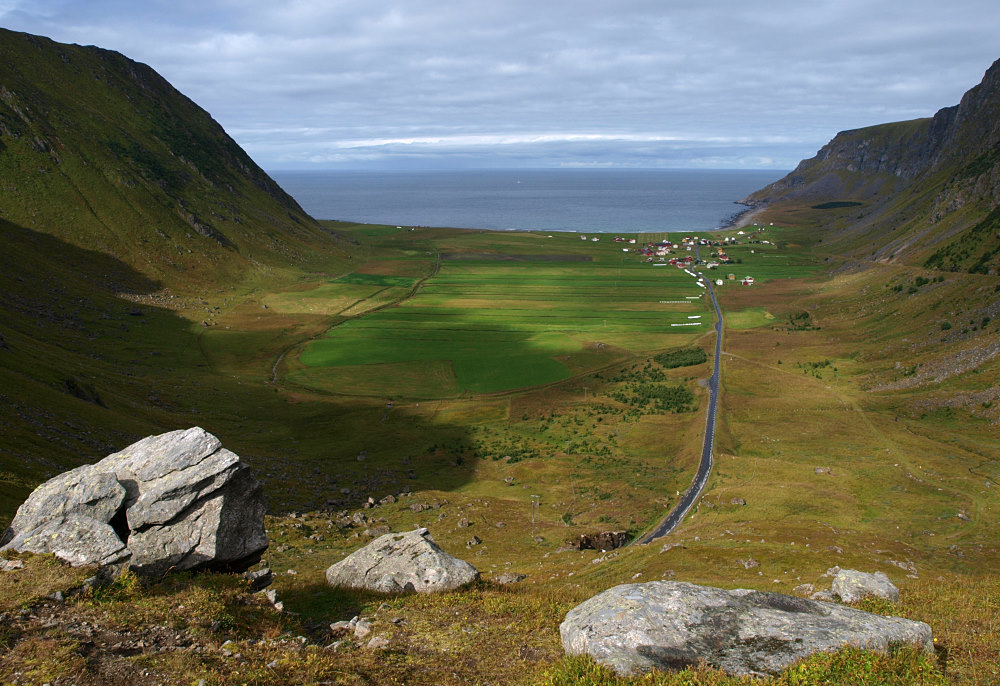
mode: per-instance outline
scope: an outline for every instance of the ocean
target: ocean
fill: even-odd
[[[671,230],[705,230],[718,228],[746,208],[735,203],[748,194],[784,176],[786,172],[770,170],[533,170],[397,171],[277,171],[269,174],[315,218],[379,224],[511,230],[551,230],[585,232],[653,232]]]

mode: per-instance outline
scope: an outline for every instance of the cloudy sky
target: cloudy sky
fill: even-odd
[[[266,169],[347,168],[606,167],[792,168],[840,130],[929,115],[958,101],[1000,54],[1000,2],[989,0],[531,0],[0,0],[0,27],[49,36],[58,41],[102,46],[149,64],[208,111]]]

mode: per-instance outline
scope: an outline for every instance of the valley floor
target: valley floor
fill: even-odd
[[[806,681],[786,673],[772,683],[995,683],[1000,681],[1000,596],[996,531],[1000,469],[1000,365],[994,348],[1000,315],[992,310],[997,278],[846,260],[822,253],[807,233],[775,228],[771,244],[745,244],[734,272],[756,276],[757,285],[719,287],[725,320],[715,469],[697,506],[675,532],[650,544],[605,552],[568,549],[578,534],[617,529],[637,534],[659,518],[690,484],[699,455],[710,362],[667,369],[655,359],[666,351],[715,343],[711,335],[661,330],[708,308],[681,302],[696,291],[678,269],[651,285],[653,269],[625,262],[620,253],[532,235],[346,228],[358,241],[355,269],[199,300],[173,313],[146,305],[142,317],[121,309],[120,321],[149,337],[131,339],[124,353],[92,342],[98,356],[121,355],[132,371],[115,390],[104,372],[79,378],[106,406],[66,393],[56,353],[44,348],[19,374],[31,377],[19,421],[12,421],[5,459],[5,516],[40,478],[128,443],[128,436],[198,422],[263,475],[271,507],[268,559],[284,614],[228,576],[173,577],[146,589],[122,580],[105,591],[69,594],[83,576],[44,558],[27,558],[25,571],[0,573],[0,676],[13,683],[442,683],[614,683],[607,673],[562,657],[557,625],[574,604],[617,583],[662,579],[801,594],[829,587],[832,566],[885,572],[902,590],[901,602],[869,609],[928,621],[948,657],[930,668],[912,655],[812,666]],[[326,588],[321,571],[381,530],[427,526],[442,547],[480,568],[484,580],[470,590],[434,597],[377,597]],[[390,646],[381,652],[329,635],[330,622],[366,615]],[[90,430],[94,444],[84,449],[73,439],[52,453],[48,433]],[[646,683],[738,683],[705,670]],[[18,356],[27,354],[31,318],[3,338]],[[484,358],[483,331],[502,341],[503,357]],[[680,390],[659,410],[652,389]],[[556,253],[597,258],[578,262],[537,258]],[[539,358],[547,359],[534,387],[525,380]],[[498,584],[503,572],[526,574],[520,584]],[[23,384],[6,367],[3,389]],[[90,331],[111,332],[95,314]],[[465,260],[441,260],[441,252],[465,253]],[[56,589],[68,594],[65,602],[47,599]],[[658,297],[666,282],[676,295]],[[48,415],[36,411],[55,397]]]

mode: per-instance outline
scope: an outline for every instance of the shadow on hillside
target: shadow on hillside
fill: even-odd
[[[0,441],[0,474],[24,491],[61,472],[85,463],[92,463],[146,435],[198,425],[211,432],[253,467],[265,484],[265,494],[273,512],[358,507],[367,499],[419,488],[456,488],[471,478],[470,466],[460,453],[469,442],[466,428],[452,424],[432,424],[423,416],[395,409],[386,415],[385,400],[291,396],[270,385],[262,372],[259,378],[216,372],[200,344],[204,329],[172,311],[125,300],[119,295],[148,293],[162,286],[105,253],[80,248],[54,237],[0,220],[0,423],[5,440]],[[9,519],[19,502],[1,498],[0,524]],[[257,348],[245,353],[266,358],[268,341],[261,338]]]

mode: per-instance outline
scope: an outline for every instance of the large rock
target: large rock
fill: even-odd
[[[567,654],[588,654],[623,675],[655,669],[678,669],[704,661],[733,675],[759,675],[774,673],[817,651],[833,651],[849,644],[883,651],[893,644],[908,642],[933,652],[932,633],[927,623],[871,614],[837,604],[813,601],[781,594],[740,589],[730,591],[679,582],[659,581],[617,586],[587,600],[569,612],[560,627],[563,646]]]
[[[841,569],[837,573],[833,581],[831,591],[840,597],[844,603],[853,603],[867,596],[872,596],[886,599],[896,603],[899,599],[899,590],[889,579],[887,575],[881,572],[867,573],[855,570]]]
[[[93,564],[110,565],[126,562],[140,574],[160,575],[168,571],[207,568],[240,571],[257,562],[268,545],[263,523],[265,508],[262,486],[235,454],[221,447],[220,440],[198,427],[148,437],[96,463],[75,469],[40,485],[23,504],[0,542],[6,548],[44,553],[50,552],[75,565]]]
[[[472,565],[445,552],[436,545],[426,528],[419,528],[405,533],[390,533],[377,538],[368,545],[329,567],[326,572],[327,581],[331,586],[352,588],[383,592],[395,592],[414,591],[423,593],[452,590],[476,580],[480,574]]]

